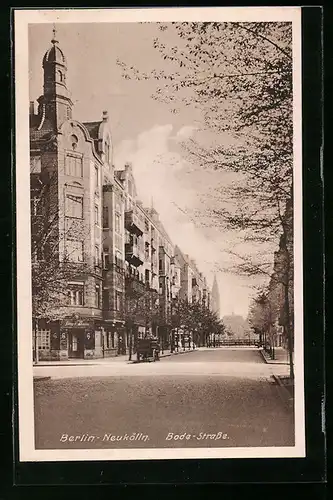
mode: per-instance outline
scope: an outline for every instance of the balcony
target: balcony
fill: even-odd
[[[103,319],[108,321],[123,322],[124,322],[125,318],[124,319],[124,314],[122,311],[108,310],[104,310],[103,313]]]
[[[142,296],[145,292],[146,288],[145,283],[139,280],[139,278],[135,275],[127,275],[125,278],[125,291],[126,297],[130,297],[133,298]]]
[[[128,262],[135,267],[138,267],[143,264],[143,258],[139,249],[138,246],[132,243],[126,243],[125,246],[125,258],[127,262]]]
[[[125,211],[125,227],[129,232],[138,236],[138,237],[143,235],[143,227],[140,220],[136,215],[133,210],[129,211]]]

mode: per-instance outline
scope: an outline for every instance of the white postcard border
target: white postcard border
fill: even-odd
[[[264,458],[305,457],[304,377],[303,356],[303,265],[302,204],[302,144],[301,93],[301,7],[239,7],[233,8],[221,7],[203,8],[129,9],[77,9],[41,10],[17,9],[14,13],[15,72],[16,152],[17,272],[17,304],[18,376],[19,458],[21,462],[111,460],[193,459],[208,458]],[[186,449],[180,448],[135,449],[35,450],[34,443],[33,377],[31,312],[32,308],[31,294],[30,193],[29,144],[29,86],[28,25],[35,23],[79,23],[163,21],[204,21],[291,21],[293,25],[293,70],[294,134],[294,274],[295,336],[295,447],[203,448]]]

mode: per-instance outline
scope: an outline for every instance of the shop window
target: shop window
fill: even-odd
[[[40,350],[50,350],[51,344],[51,334],[50,330],[39,330],[37,334],[38,348]]]

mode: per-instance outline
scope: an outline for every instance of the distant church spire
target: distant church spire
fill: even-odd
[[[211,297],[212,310],[220,317],[220,297],[218,285],[216,275],[214,275]]]

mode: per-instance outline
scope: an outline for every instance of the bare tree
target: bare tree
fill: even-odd
[[[209,146],[201,143],[198,135],[182,144],[190,161],[198,163],[202,169],[210,169],[233,174],[231,184],[214,186],[210,196],[203,200],[203,208],[196,214],[195,220],[236,233],[243,243],[252,244],[252,255],[242,255],[238,266],[233,267],[236,274],[272,277],[273,247],[279,245],[284,267],[277,278],[284,286],[284,315],[289,347],[291,377],[293,373],[292,355],[293,349],[292,315],[290,303],[293,280],[292,203],[293,152],[292,99],[292,23],[269,22],[251,23],[205,23],[172,23],[159,25],[160,35],[154,42],[154,46],[166,63],[165,70],[145,73],[118,60],[126,78],[136,78],[140,80],[156,79],[157,85],[153,98],[168,103],[172,112],[179,112],[182,106],[190,106],[198,109],[202,118],[198,125],[199,130],[207,130],[214,133],[216,137]],[[267,253],[267,247],[271,248],[270,263],[263,262],[263,255]],[[176,41],[170,43],[172,32]]]
[[[66,219],[64,209],[59,207],[57,191],[57,172],[45,172],[41,173],[31,172],[31,247],[32,273],[32,314],[34,338],[37,343],[38,322],[42,319],[48,322],[62,319],[68,315],[68,282],[94,273],[94,266],[88,261],[83,249],[83,243],[88,231],[83,220]],[[72,241],[82,243],[82,256],[78,256],[68,243]],[[36,359],[38,351],[35,345]]]

